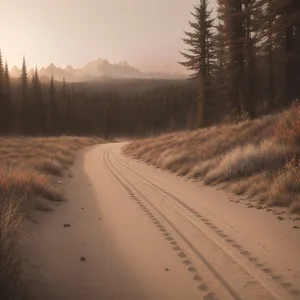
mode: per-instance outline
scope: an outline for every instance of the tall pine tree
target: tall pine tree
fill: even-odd
[[[11,85],[9,71],[7,61],[5,62],[4,75],[4,86],[5,94],[6,92],[9,96],[11,92]]]
[[[199,5],[194,5],[194,12],[190,12],[196,21],[190,21],[189,24],[193,30],[189,32],[185,31],[186,36],[183,40],[190,48],[186,49],[186,52],[180,52],[186,60],[179,63],[193,72],[192,77],[199,81],[199,89],[197,103],[197,111],[195,119],[194,127],[200,127],[205,126],[208,122],[208,107],[210,99],[211,89],[211,75],[215,66],[214,36],[213,29],[213,20],[211,16],[212,11],[208,9],[209,1],[207,0],[201,0]]]
[[[32,105],[33,117],[35,122],[34,126],[34,130],[35,134],[40,135],[41,135],[45,132],[46,128],[45,127],[45,109],[43,101],[42,88],[41,83],[39,77],[37,68],[36,67],[32,78],[33,102]]]
[[[4,94],[4,74],[3,63],[2,54],[0,50],[0,134],[2,134],[6,131],[5,124],[5,120],[4,122],[5,116],[5,107],[4,101],[5,103]]]
[[[54,78],[52,74],[50,81],[49,95],[50,97],[50,120],[49,124],[50,128],[50,132],[54,135],[56,135],[60,134],[59,129],[60,131],[60,124],[59,113],[56,96],[56,92]]]
[[[25,56],[23,58],[22,65],[21,76],[22,100],[20,115],[20,129],[21,133],[25,134],[29,134],[30,132],[30,105],[28,99],[28,79],[27,66]]]
[[[7,61],[6,60],[5,65],[3,79],[3,88],[4,92],[3,99],[4,108],[3,111],[5,115],[4,116],[6,130],[9,134],[13,133],[14,128],[14,124],[15,118],[14,111],[11,94],[11,85],[10,78]]]
[[[277,0],[278,10],[283,22],[284,34],[285,65],[286,81],[286,99],[287,104],[289,103],[297,97],[299,97],[300,91],[300,0]]]
[[[230,77],[228,73],[229,65],[229,58],[228,54],[229,50],[228,40],[226,36],[225,27],[225,8],[224,1],[218,0],[217,12],[217,16],[218,22],[215,27],[216,33],[216,88],[215,86],[216,91],[216,95],[218,99],[218,108],[224,112],[224,114],[228,114],[231,108],[231,102],[229,84]]]
[[[257,47],[257,54],[261,59],[262,61],[266,61],[267,69],[267,92],[266,90],[267,99],[263,99],[268,103],[268,109],[273,109],[276,103],[275,86],[275,55],[279,48],[280,40],[278,32],[276,16],[276,8],[273,0],[257,0],[254,5],[254,24],[256,39],[258,40]]]

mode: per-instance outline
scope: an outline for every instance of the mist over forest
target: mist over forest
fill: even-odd
[[[146,135],[179,130],[194,129],[221,123],[242,114],[252,119],[289,107],[300,95],[300,2],[295,0],[282,0],[275,3],[265,0],[243,2],[219,0],[217,6],[212,9],[209,1],[203,0],[192,8],[189,31],[183,31],[182,41],[186,44],[186,51],[181,51],[182,61],[178,63],[185,67],[190,77],[178,74],[152,73],[143,73],[125,61],[114,64],[105,59],[95,60],[78,69],[69,66],[61,68],[51,64],[38,70],[28,69],[25,56],[21,68],[13,67],[11,71],[1,56],[0,65],[0,125],[1,134],[54,135],[68,134],[77,135]]]
[[[117,63],[111,63],[106,59],[99,59],[89,62],[81,68],[74,68],[70,65],[68,65],[64,68],[59,67],[52,63],[48,67],[43,67],[37,70],[41,81],[49,81],[52,75],[57,81],[63,81],[64,79],[70,82],[80,82],[92,80],[124,78],[134,78],[138,79],[142,78],[147,79],[181,79],[189,77],[185,74],[173,73],[151,72],[141,72],[139,69],[129,65],[127,61],[121,61]],[[16,78],[20,77],[21,69],[15,66],[10,71],[10,75],[12,78]],[[35,70],[32,68],[28,70],[28,77],[31,78],[34,74]]]

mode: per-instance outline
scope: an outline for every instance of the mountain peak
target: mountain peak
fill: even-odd
[[[99,58],[95,60],[90,62],[89,62],[82,68],[75,69],[70,65],[68,65],[64,68],[56,67],[55,63],[51,63],[48,67],[42,67],[38,72],[40,76],[46,78],[50,78],[53,74],[54,80],[62,81],[64,77],[66,80],[71,82],[80,81],[97,80],[105,77],[112,78],[180,78],[178,77],[184,78],[184,76],[173,76],[172,74],[168,74],[149,72],[145,73],[134,67],[129,64],[126,60],[120,61],[116,63],[111,63],[106,59]],[[15,65],[11,71],[11,77],[19,77],[21,72]],[[32,73],[32,69],[28,72]]]
[[[49,69],[56,69],[56,67],[54,63],[52,63],[46,68]]]
[[[67,65],[65,69],[64,70],[68,72],[73,72],[74,70],[74,69],[71,65]]]
[[[10,76],[13,77],[19,77],[21,73],[21,71],[16,65],[11,69],[10,74]]]

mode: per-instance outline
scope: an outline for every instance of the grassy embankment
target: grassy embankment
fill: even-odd
[[[124,149],[124,153],[163,169],[167,169],[180,175],[186,175],[193,178],[202,179],[205,184],[215,184],[222,183],[231,191],[240,195],[248,195],[256,207],[277,206],[289,207],[291,212],[300,213],[300,105],[296,103],[288,111],[274,115],[270,115],[259,119],[249,120],[245,118],[241,121],[235,121],[230,124],[223,124],[209,128],[185,132],[177,132],[153,138],[132,142]]]
[[[52,210],[51,202],[58,202],[64,200],[63,195],[58,187],[57,180],[57,176],[63,176],[66,172],[68,167],[73,163],[75,156],[75,152],[82,147],[98,143],[104,142],[102,139],[96,138],[62,137],[57,138],[0,138],[0,299],[23,299],[26,285],[22,281],[22,272],[21,247],[18,243],[18,238],[24,217],[33,209],[46,210]]]

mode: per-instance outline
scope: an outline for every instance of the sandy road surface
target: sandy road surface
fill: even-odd
[[[300,299],[300,229],[295,228],[298,221],[289,220],[286,215],[249,208],[243,204],[233,202],[234,198],[222,190],[196,183],[125,157],[121,154],[122,143],[96,146],[81,153],[72,169],[74,176],[63,181],[68,201],[56,207],[54,212],[43,214],[39,224],[30,224],[29,231],[32,238],[29,257],[37,268],[32,269],[41,282],[32,286],[37,299],[54,300],[97,300],[121,299],[126,300],[192,300],[196,299],[213,300],[239,300],[276,299],[287,300]],[[285,220],[279,220],[277,216],[284,216]],[[62,227],[66,223],[70,223],[71,227]],[[87,260],[81,261],[82,255]]]

